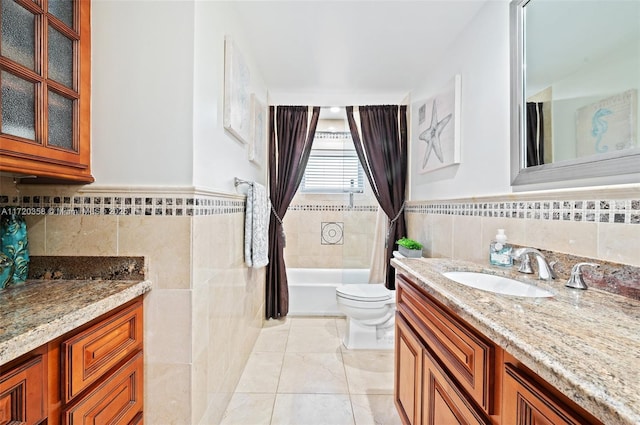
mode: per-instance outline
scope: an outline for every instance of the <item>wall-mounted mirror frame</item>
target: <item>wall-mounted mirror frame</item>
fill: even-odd
[[[529,167],[525,167],[526,147],[524,130],[526,126],[525,107],[525,92],[524,45],[525,41],[524,22],[525,9],[527,4],[537,0],[512,0],[510,4],[510,41],[511,109],[511,182],[512,186],[543,184],[551,184],[555,187],[571,187],[580,186],[579,180],[588,179],[591,185],[603,185],[615,183],[638,183],[640,174],[640,149],[634,149],[630,152],[626,151],[616,154],[609,154],[603,157],[594,156]]]

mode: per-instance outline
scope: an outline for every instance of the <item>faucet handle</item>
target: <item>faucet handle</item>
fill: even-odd
[[[520,256],[521,260],[521,263],[518,270],[521,273],[532,274],[533,270],[531,266],[531,262],[530,257],[528,254],[523,254],[525,255]]]
[[[556,279],[557,277],[557,275],[554,268],[557,263],[557,261],[552,261],[548,263],[550,275],[552,279]]]
[[[599,264],[586,262],[578,263],[573,266],[570,277],[568,282],[564,285],[571,288],[580,289],[587,289],[588,287],[583,278],[582,273],[581,267],[586,266],[599,267]]]

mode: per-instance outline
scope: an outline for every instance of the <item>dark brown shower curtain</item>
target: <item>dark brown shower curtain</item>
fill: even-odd
[[[278,106],[277,110],[271,105],[269,117],[269,171],[270,197],[272,208],[269,226],[269,261],[266,271],[266,301],[265,312],[266,318],[280,318],[287,315],[289,307],[288,285],[283,253],[284,244],[282,220],[301,182],[308,160],[319,117],[320,107],[314,107],[311,120],[308,119],[308,106]]]
[[[526,102],[526,124],[527,128],[526,133],[526,163],[527,167],[531,166],[544,165],[544,131],[543,102]]]
[[[360,122],[362,137],[360,137],[353,113],[353,107],[346,107],[349,126],[358,156],[377,199],[381,207],[390,221],[389,231],[386,249],[386,273],[385,286],[390,289],[395,289],[395,274],[393,268],[389,267],[389,262],[396,247],[395,241],[406,235],[406,225],[403,212],[404,208],[407,167],[407,126],[406,105],[382,105],[378,106],[359,106]]]

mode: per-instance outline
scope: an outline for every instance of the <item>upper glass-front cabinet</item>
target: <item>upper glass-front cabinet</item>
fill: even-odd
[[[0,52],[0,170],[19,176],[34,176],[54,180],[68,180],[86,183],[94,181],[90,171],[90,0],[0,0],[1,33]]]

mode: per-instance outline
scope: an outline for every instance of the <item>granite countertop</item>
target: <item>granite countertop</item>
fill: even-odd
[[[416,279],[424,290],[457,313],[460,317],[592,414],[606,424],[640,424],[640,301],[592,288],[585,291],[566,288],[564,280],[542,281],[519,273],[514,269],[505,269],[457,260],[456,259],[392,259],[391,263],[398,271]],[[481,271],[506,276],[537,285],[554,293],[553,298],[525,298],[500,295],[468,287],[445,278],[440,273],[454,271]]]
[[[29,278],[24,284],[12,285],[0,290],[0,366],[102,315],[149,291],[153,284],[143,276],[143,259],[135,257],[41,257],[35,258]],[[83,265],[91,273],[81,270],[79,264]]]

